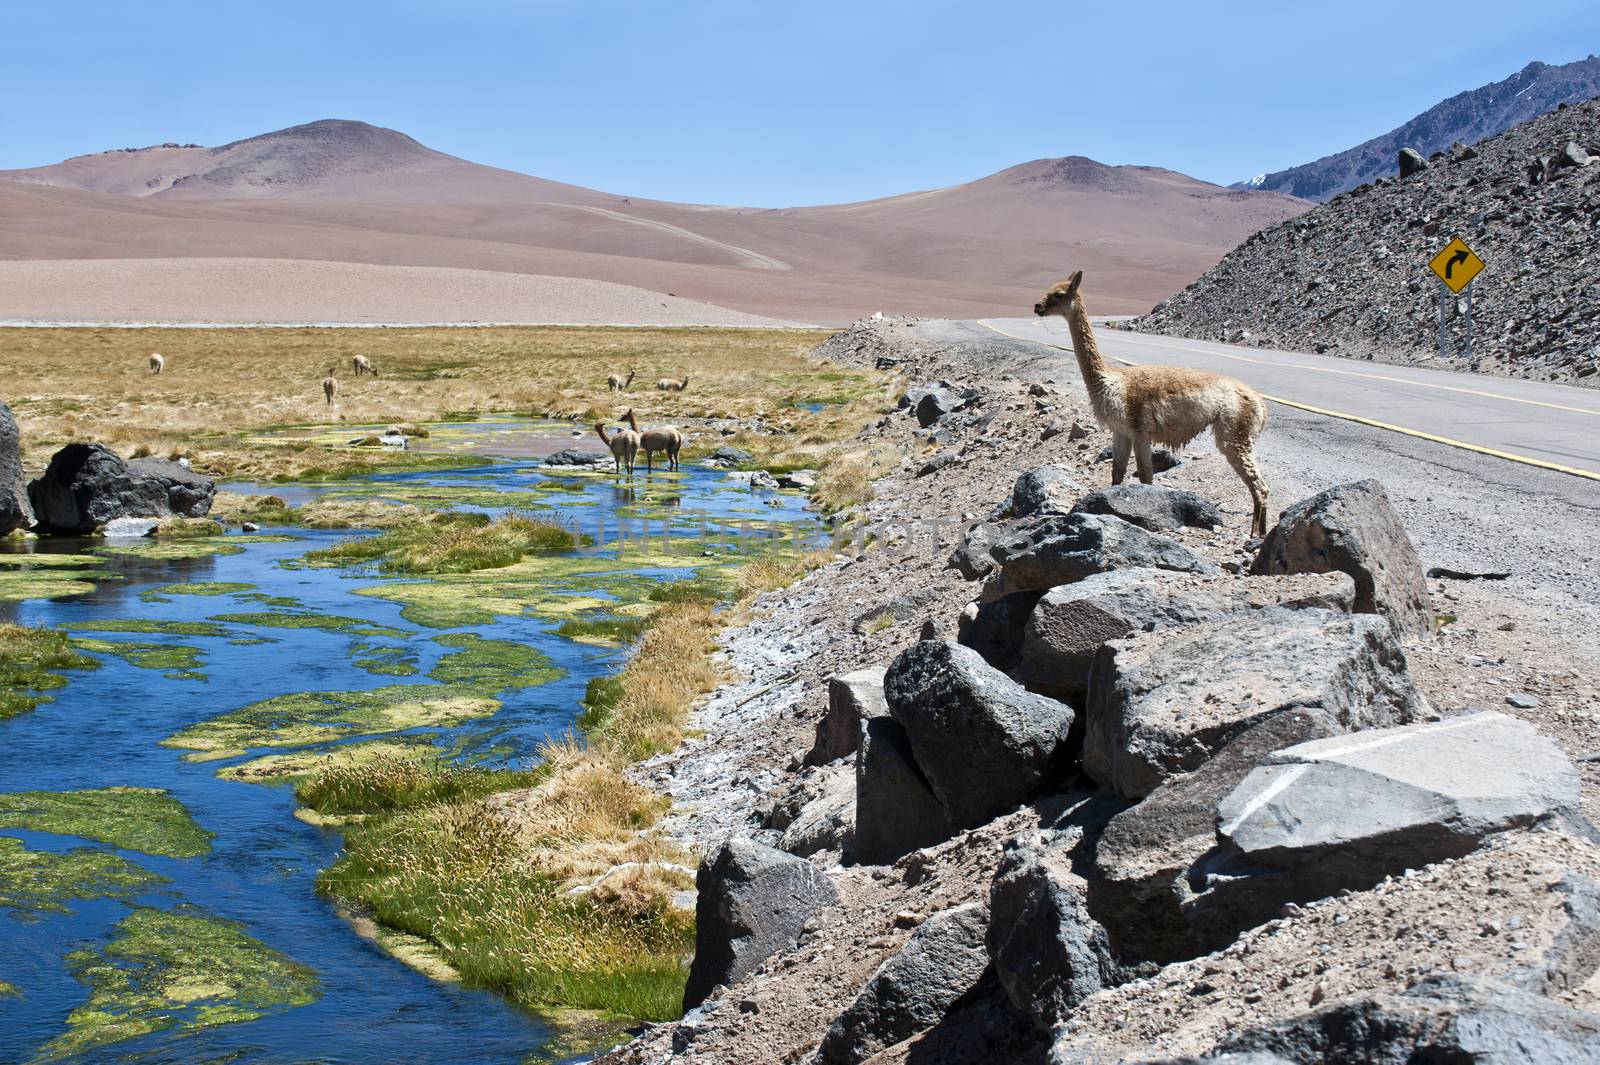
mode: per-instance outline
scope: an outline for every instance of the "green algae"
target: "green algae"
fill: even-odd
[[[365,691],[300,692],[269,698],[190,726],[161,741],[161,745],[197,752],[194,760],[227,757],[255,748],[302,747],[343,739],[426,727],[445,726],[495,713],[500,701],[474,691],[435,685],[393,685]]]
[[[76,836],[105,843],[123,849],[176,858],[188,858],[209,852],[213,834],[199,827],[182,804],[163,789],[115,786],[106,788],[69,791],[0,792],[0,826]]]
[[[149,589],[141,593],[140,599],[149,602],[166,602],[170,596],[193,596],[212,597],[230,595],[237,595],[253,591],[257,585],[246,582],[218,581],[197,581],[193,582],[164,585]]]
[[[303,606],[302,602],[298,598],[290,596],[272,595],[261,593],[249,593],[238,596],[242,600],[257,602],[265,606],[294,609]]]
[[[246,544],[296,542],[300,537],[284,534],[244,534],[224,536],[198,536],[190,538],[158,539],[137,543],[100,546],[92,549],[94,553],[107,556],[159,561],[193,559],[242,553]]]
[[[64,627],[76,631],[107,632],[116,633],[177,635],[201,637],[219,637],[228,635],[228,630],[219,624],[207,621],[192,621],[160,620],[140,618],[123,618],[119,619],[96,619],[68,623]]]
[[[263,756],[217,770],[217,777],[227,780],[267,785],[296,784],[334,765],[357,765],[383,758],[420,758],[439,754],[434,742],[438,734],[427,733],[417,735],[321,746],[298,751]]]
[[[542,685],[558,679],[565,674],[546,655],[532,647],[518,642],[490,639],[469,633],[436,636],[435,642],[459,651],[440,659],[428,675],[441,683],[487,695]]]
[[[618,644],[629,643],[638,638],[646,624],[645,618],[610,615],[571,619],[564,622],[555,630],[557,634],[580,642],[606,644]]]
[[[357,589],[356,593],[399,603],[405,620],[432,628],[454,628],[491,623],[500,617],[536,616],[552,620],[563,619],[602,609],[615,611],[647,599],[651,580],[618,580],[620,574],[656,569],[701,570],[727,562],[702,558],[697,547],[691,552],[630,552],[616,558],[601,555],[529,556],[510,566],[464,574],[440,574],[429,581],[371,586]]]
[[[351,664],[374,675],[395,676],[409,676],[419,673],[418,655],[408,647],[378,645],[366,640],[358,640],[352,646]]]
[[[0,571],[0,602],[14,602],[32,599],[50,599],[87,594],[94,591],[96,586],[94,581],[72,575],[71,571],[36,570],[32,571]],[[122,579],[116,576],[95,574],[95,580]]]
[[[349,616],[303,612],[285,612],[264,611],[213,615],[210,620],[216,623],[287,629],[316,629],[337,633],[345,633],[368,636],[399,637],[408,636],[407,632],[371,623],[363,619]]]
[[[117,855],[82,846],[62,853],[31,850],[18,839],[0,836],[0,909],[23,915],[69,912],[68,901],[75,899],[111,898],[128,899],[167,882],[167,878],[143,868]]]
[[[104,559],[92,555],[43,552],[29,553],[0,553],[0,570],[74,569],[101,568],[105,565]]]
[[[0,997],[23,997],[24,992],[16,985],[8,982],[4,980],[0,980]]]
[[[374,499],[431,508],[462,506],[489,509],[519,510],[546,506],[547,502],[541,493],[534,491],[504,490],[480,486],[437,484],[370,483],[336,490],[324,497],[338,499]]]
[[[292,961],[244,931],[242,925],[187,907],[171,912],[139,906],[116,925],[117,936],[103,948],[74,951],[67,959],[75,977],[90,988],[88,1001],[68,1014],[66,1031],[45,1046],[35,1061],[43,1062],[62,1060],[158,1031],[185,1030],[258,1019],[272,1013],[314,1002],[320,994],[314,970]]]
[[[51,630],[0,624],[0,720],[30,711],[42,703],[54,700],[46,692],[63,686],[68,682],[59,670],[98,668],[99,662],[72,649],[67,636]]]
[[[200,650],[192,646],[142,641],[119,641],[103,640],[86,637],[74,637],[71,642],[73,647],[79,650],[118,657],[138,668],[167,670],[166,676],[173,679],[206,680],[205,674],[201,670],[203,663]]]

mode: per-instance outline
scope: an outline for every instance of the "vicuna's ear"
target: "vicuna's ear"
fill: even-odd
[[[1071,296],[1075,295],[1080,285],[1083,278],[1083,273],[1081,270],[1076,272],[1069,278],[1069,285],[1067,295]]]

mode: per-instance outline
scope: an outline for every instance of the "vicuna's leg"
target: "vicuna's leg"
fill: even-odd
[[[1251,494],[1253,505],[1251,537],[1264,537],[1267,530],[1267,503],[1269,492],[1266,484],[1257,466],[1249,444],[1238,445],[1231,443],[1221,449]]]
[[[1137,475],[1140,482],[1147,485],[1152,484],[1154,475],[1152,447],[1151,442],[1148,438],[1141,437],[1134,440],[1134,449]]]
[[[1116,432],[1113,436],[1112,448],[1113,452],[1112,463],[1112,485],[1120,485],[1125,477],[1132,444],[1131,438]]]

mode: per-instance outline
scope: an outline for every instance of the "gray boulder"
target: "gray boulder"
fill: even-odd
[[[1019,518],[1043,514],[1064,514],[1069,512],[1075,500],[1086,491],[1084,486],[1057,467],[1041,466],[1023,473],[1014,483],[1009,515]]]
[[[992,916],[988,939],[996,975],[1013,1004],[1032,1019],[1037,1028],[1045,1033],[1064,1021],[1081,1001],[1117,981],[1118,967],[1111,952],[1106,932],[1089,915],[1085,901],[1086,883],[1072,870],[1068,854],[1059,848],[1011,845],[1004,853],[991,888],[990,905]]]
[[[971,581],[982,579],[995,571],[996,565],[989,553],[996,539],[1006,534],[1005,526],[990,522],[980,522],[970,527],[948,561],[948,567],[958,570],[964,579]]]
[[[818,910],[837,902],[837,893],[826,873],[806,860],[746,839],[730,838],[702,861],[697,872],[696,947],[683,997],[686,1011],[703,1002],[717,985],[731,985],[744,978],[770,956],[793,947],[807,920]]]
[[[1110,571],[1050,590],[1038,601],[1025,625],[1015,667],[1010,674],[1030,690],[1065,700],[1080,700],[1086,693],[1094,657],[1107,641],[1147,632],[1193,625],[1240,613],[1272,607],[1329,609],[1348,613],[1354,598],[1354,583],[1344,574],[1308,574],[1279,577],[1218,580],[1170,571],[1140,568]]]
[[[892,718],[869,718],[863,722],[856,762],[856,817],[854,857],[861,864],[888,864],[909,853],[950,838],[956,830],[915,761],[905,729]]]
[[[1356,584],[1355,612],[1384,614],[1400,635],[1432,633],[1435,617],[1420,562],[1399,518],[1379,481],[1368,480],[1331,488],[1283,511],[1276,526],[1268,533],[1250,569],[1258,575],[1339,571],[1350,575]]]
[[[1186,527],[1214,529],[1222,523],[1222,514],[1217,506],[1192,492],[1152,484],[1127,483],[1090,492],[1081,498],[1072,509],[1076,512],[1103,515],[1113,515],[1147,530],[1157,532],[1171,532]]]
[[[960,462],[961,458],[960,453],[952,449],[946,449],[935,454],[925,461],[915,472],[915,477],[919,478],[928,476]]]
[[[866,719],[887,716],[888,712],[883,692],[884,666],[872,666],[831,677],[828,682],[828,708],[822,719],[817,723],[814,743],[805,760],[807,764],[820,765],[853,754],[859,747],[861,724]]]
[[[28,499],[26,484],[21,463],[20,432],[9,406],[0,401],[0,537],[16,529],[26,529],[33,524],[34,518]]]
[[[1376,1065],[1589,1065],[1600,1060],[1600,1015],[1570,1009],[1543,996],[1495,981],[1439,974],[1400,995],[1367,997],[1335,1002],[1313,1012],[1267,1027],[1234,1035],[1218,1049],[1236,1053],[1265,1051],[1299,1065],[1320,1065],[1332,1062],[1361,1062]]]
[[[951,823],[959,828],[976,827],[1038,795],[1058,781],[1071,759],[1069,737],[1076,715],[1067,705],[1029,692],[992,667],[970,648],[944,641],[926,641],[914,645],[895,659],[885,675],[885,693],[891,717],[904,728],[914,760]]]
[[[730,445],[721,445],[711,452],[703,461],[708,465],[726,467],[732,467],[750,463],[753,459],[752,453],[747,450]]]
[[[852,1003],[830,1025],[813,1060],[819,1065],[857,1065],[881,1051],[935,1026],[958,1000],[969,993],[979,982],[989,961],[984,942],[989,915],[981,903],[969,903],[938,913],[919,926],[905,945],[878,968]]]
[[[990,553],[1002,572],[1007,591],[1045,590],[1109,570],[1143,567],[1208,574],[1221,572],[1214,563],[1173,541],[1157,536],[1116,517],[1078,513],[1064,516],[1045,515],[1023,523],[992,546]]]
[[[175,462],[152,459],[126,460],[99,444],[72,444],[55,453],[43,476],[28,484],[28,496],[40,528],[56,533],[87,534],[117,518],[203,517],[208,513],[216,490],[212,481]]]
[[[1020,661],[1025,629],[1040,597],[1037,591],[1015,592],[992,601],[971,603],[958,620],[958,642],[977,651],[989,665],[1003,672],[1011,671]]]
[[[1114,816],[1098,838],[1087,893],[1089,914],[1105,928],[1117,956],[1127,961],[1173,962],[1196,957],[1220,946],[1188,922],[1183,909],[1195,894],[1188,879],[1191,868],[1215,848],[1217,806],[1270,752],[1344,731],[1336,720],[1324,710],[1294,708],[1267,718],[1234,738],[1198,770],[1169,779],[1139,803]]]
[[[1187,906],[1192,920],[1231,929],[1247,927],[1270,916],[1286,902],[1321,898],[1343,889],[1361,890],[1405,869],[1468,854],[1489,835],[1578,810],[1579,782],[1575,768],[1557,746],[1523,721],[1484,710],[1439,721],[1314,740],[1271,753],[1217,806],[1217,852],[1207,859],[1202,870],[1216,885]]]
[[[1402,179],[1408,178],[1427,169],[1428,163],[1425,157],[1415,149],[1408,147],[1402,147],[1398,154],[1398,164],[1399,174]]]
[[[824,852],[842,855],[853,851],[855,797],[855,768],[845,763],[819,769],[816,780],[810,782],[807,791],[813,796],[801,805],[783,831],[779,848],[802,858]]]
[[[927,391],[917,400],[913,409],[920,427],[929,428],[946,415],[960,408],[962,402],[955,394],[943,388],[936,387]]]
[[[1143,799],[1169,778],[1198,768],[1234,737],[1263,720],[1289,709],[1321,708],[1348,731],[1408,723],[1425,713],[1428,706],[1411,682],[1405,657],[1391,629],[1382,619],[1317,610],[1264,609],[1183,629],[1140,635],[1107,643],[1098,654],[1091,672],[1083,762],[1085,772],[1098,783],[1130,799]]]
[[[542,463],[547,466],[580,466],[610,464],[613,460],[609,454],[592,450],[572,447],[560,450],[544,458]]]

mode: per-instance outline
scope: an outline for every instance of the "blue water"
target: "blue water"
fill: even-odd
[[[205,681],[178,679],[107,656],[99,670],[73,673],[54,701],[0,723],[0,790],[57,790],[133,785],[168,789],[215,838],[210,854],[181,860],[118,852],[172,882],[133,902],[167,909],[182,902],[242,923],[251,935],[319,974],[318,1001],[250,1022],[147,1036],[96,1051],[88,1060],[373,1063],[524,1062],[552,1038],[551,1022],[483,992],[431,981],[359,937],[314,890],[314,878],[339,854],[340,836],[297,821],[291,788],[219,780],[215,771],[231,762],[190,763],[157,742],[184,727],[270,696],[312,690],[357,690],[399,683],[430,684],[425,672],[448,650],[431,640],[441,632],[404,621],[398,604],[354,593],[385,579],[370,572],[298,568],[291,564],[307,551],[352,535],[349,531],[265,530],[294,533],[294,542],[246,544],[242,553],[179,561],[113,560],[110,568],[127,579],[102,583],[89,595],[0,606],[0,620],[58,627],[97,618],[194,619],[269,608],[238,596],[176,596],[163,603],[139,599],[153,585],[189,581],[238,581],[256,584],[255,593],[296,597],[304,610],[353,616],[413,633],[397,643],[416,654],[420,673],[413,677],[376,676],[351,663],[350,634],[230,625],[230,637],[262,637],[272,642],[240,646],[224,638],[90,632],[95,638],[174,642],[203,649]],[[619,536],[698,537],[707,551],[722,552],[783,529],[815,530],[799,496],[731,488],[721,473],[687,466],[677,478],[637,476],[632,490],[607,477],[556,477],[581,491],[546,493],[541,504],[596,539],[596,551],[615,550]],[[63,1030],[68,1013],[87,999],[88,989],[69,974],[63,957],[72,949],[106,944],[129,905],[116,900],[70,900],[71,913],[27,919],[0,913],[0,977],[22,988],[23,998],[0,997],[0,1062],[24,1062]],[[538,618],[513,617],[463,630],[533,644],[567,672],[557,682],[505,694],[497,715],[439,730],[440,744],[495,763],[527,764],[542,739],[570,728],[588,680],[615,669],[624,651],[567,641]],[[411,484],[529,491],[556,475],[525,463],[503,462],[465,470],[389,475],[333,486],[270,488],[293,502],[320,492]],[[43,833],[0,829],[41,851],[103,843]],[[38,549],[87,550],[93,542],[42,542]],[[672,580],[689,570],[651,570],[639,579]]]

